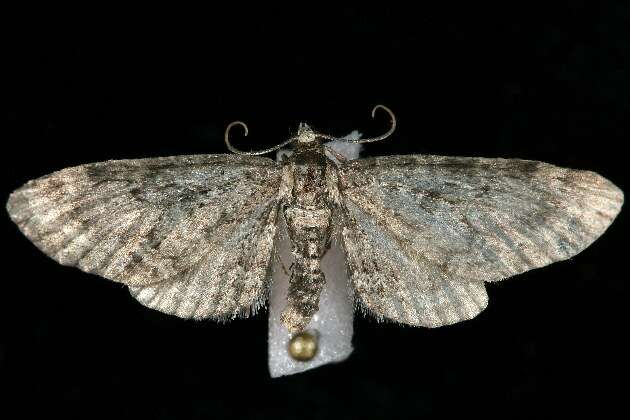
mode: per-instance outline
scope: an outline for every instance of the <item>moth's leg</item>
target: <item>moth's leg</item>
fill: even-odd
[[[337,166],[333,164],[328,164],[326,170],[326,185],[328,197],[328,207],[331,211],[331,219],[327,231],[328,236],[326,246],[326,250],[330,249],[333,241],[339,240],[344,224],[344,219],[343,215],[344,209],[344,205],[343,198],[340,191],[339,184],[339,176]],[[332,152],[337,153],[333,150],[329,148]]]
[[[339,153],[332,148],[325,145],[324,144],[324,148],[330,153],[341,163],[346,163],[350,160],[343,155]]]
[[[326,241],[324,252],[323,255],[324,255],[328,252],[331,247],[332,243],[332,237],[331,235],[328,239],[327,243]]]
[[[291,197],[294,185],[294,165],[288,160],[282,163],[282,176],[280,186],[278,193],[278,198],[279,208],[280,212],[284,215],[284,211],[291,201]]]
[[[329,239],[329,248],[332,244],[334,242],[340,241],[341,236],[344,222],[342,213],[342,209],[338,206],[333,208],[332,215],[332,219],[330,228]]]
[[[335,228],[333,225],[334,223],[334,218],[331,217],[331,221],[328,228],[326,233],[327,237],[324,248],[324,252],[322,256],[326,254],[331,247]]]
[[[330,161],[326,164],[325,178],[327,197],[328,208],[333,211],[342,205],[343,201],[340,193],[338,168],[337,165]]]
[[[288,270],[278,250],[278,243],[288,243],[292,246],[292,242],[287,230],[287,226],[286,221],[284,218],[284,211],[287,206],[286,197],[282,197],[278,205],[278,208],[276,224],[282,226],[282,228],[277,229],[277,235],[275,240],[275,244],[273,254],[273,259],[279,263],[285,275],[289,277],[293,264],[292,262]]]
[[[284,273],[287,277],[290,276],[290,270],[292,269],[293,263],[291,265],[287,271],[287,269],[282,259],[276,249],[274,252],[274,258],[280,265]]]
[[[321,258],[323,258],[327,253],[330,249],[332,245],[332,235],[331,238],[330,236],[325,244],[325,245]]]
[[[331,248],[336,232],[339,227],[336,223],[336,219],[335,215],[336,211],[336,205],[331,205],[330,219],[327,227],[325,233],[326,237],[326,241],[324,243],[323,254],[322,252],[321,258],[323,258]]]

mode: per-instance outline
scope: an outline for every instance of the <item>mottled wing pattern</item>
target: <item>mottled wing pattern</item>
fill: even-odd
[[[164,312],[184,317],[225,319],[246,313],[266,299],[268,268],[273,247],[281,170],[271,159],[230,155],[195,155],[93,163],[65,169],[29,182],[11,194],[7,206],[10,217],[36,246],[55,260],[130,286],[131,292],[141,303]]]
[[[413,325],[435,327],[472,318],[488,304],[483,281],[496,281],[573,256],[587,247],[606,230],[621,209],[624,194],[609,181],[593,172],[561,168],[540,162],[521,160],[409,155],[365,159],[351,162],[339,168],[340,191],[344,201],[342,238],[353,288],[363,306],[378,316]]]

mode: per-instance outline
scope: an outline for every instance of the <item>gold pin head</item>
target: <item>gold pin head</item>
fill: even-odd
[[[302,332],[292,337],[289,343],[288,348],[289,353],[293,359],[304,362],[309,361],[316,355],[318,348],[318,340],[316,336],[308,332]]]

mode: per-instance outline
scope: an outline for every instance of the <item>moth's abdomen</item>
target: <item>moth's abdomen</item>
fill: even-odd
[[[291,271],[287,301],[287,306],[282,314],[281,319],[290,332],[294,333],[302,331],[319,308],[319,298],[325,282],[325,278],[321,268],[321,259],[326,251],[330,237],[331,210],[326,208],[312,209],[304,209],[297,207],[288,207],[284,212],[289,234],[292,244],[292,252],[294,259]]]
[[[325,282],[324,275],[320,269],[319,260],[315,258],[309,259],[296,258],[291,273],[286,308],[282,311],[281,319],[284,324],[291,333],[297,333],[303,331],[306,327],[315,313],[319,310],[319,298]]]

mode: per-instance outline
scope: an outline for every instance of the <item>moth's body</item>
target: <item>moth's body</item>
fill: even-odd
[[[287,306],[282,315],[281,320],[291,332],[298,332],[304,329],[318,309],[319,298],[326,280],[321,268],[321,259],[329,247],[333,225],[332,218],[335,203],[334,186],[332,182],[336,169],[335,164],[326,157],[322,143],[314,137],[312,131],[305,125],[301,125],[295,151],[285,163],[285,175],[281,189],[285,194],[280,203],[292,248],[293,263],[291,267],[287,300]]]

